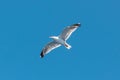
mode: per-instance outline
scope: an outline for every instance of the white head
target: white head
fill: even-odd
[[[56,36],[51,36],[48,38],[57,39],[59,38]]]

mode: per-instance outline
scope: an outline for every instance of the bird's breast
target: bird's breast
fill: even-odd
[[[60,39],[56,39],[55,41],[61,44],[64,44],[65,42],[65,41],[59,38]]]

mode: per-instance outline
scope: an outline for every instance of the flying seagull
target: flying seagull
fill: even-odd
[[[43,49],[40,54],[40,57],[43,58],[45,54],[49,53],[50,51],[61,46],[62,45],[66,47],[68,49],[72,48],[71,47],[66,41],[75,30],[79,27],[80,27],[81,24],[79,23],[75,24],[74,24],[65,28],[62,33],[58,36],[52,36],[48,37],[53,39],[53,41],[48,43]]]

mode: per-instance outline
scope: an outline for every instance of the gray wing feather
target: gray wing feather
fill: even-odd
[[[66,27],[60,35],[59,37],[63,39],[63,40],[67,40],[70,36],[80,25],[80,23],[76,24],[74,24],[70,26]]]
[[[49,43],[43,48],[43,49],[40,55],[41,57],[45,57],[43,56],[48,53],[52,50],[56,48],[61,46],[62,45],[54,41],[53,41]]]

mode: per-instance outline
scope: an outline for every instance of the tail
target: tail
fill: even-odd
[[[68,49],[72,48],[70,47],[72,46],[66,43],[63,45]]]

